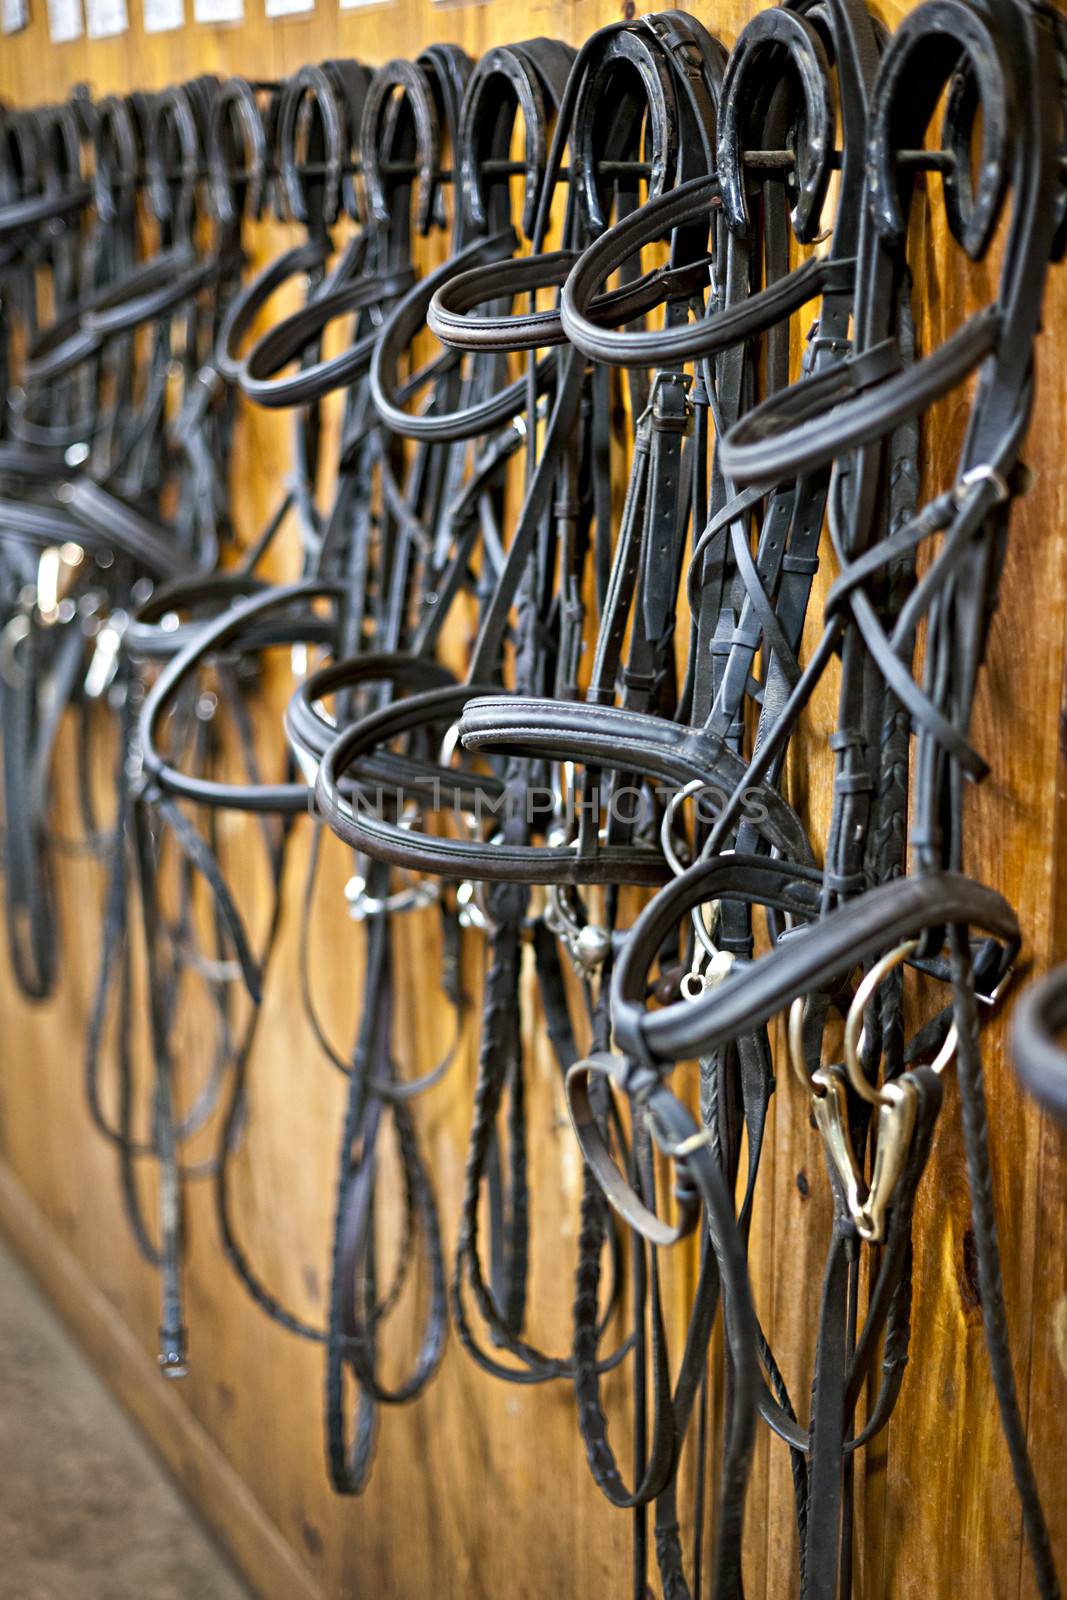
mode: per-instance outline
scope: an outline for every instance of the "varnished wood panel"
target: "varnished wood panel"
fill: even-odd
[[[322,1354],[270,1325],[246,1297],[220,1256],[208,1192],[189,1186],[187,1283],[192,1365],[188,1380],[153,1399],[157,1285],[126,1235],[113,1156],[91,1129],[81,1087],[81,1052],[97,957],[100,874],[91,863],[71,858],[62,865],[63,980],[55,1000],[36,1010],[17,998],[1,960],[0,1149],[7,1170],[0,1219],[16,1232],[113,1381],[265,1593],[463,1597],[626,1594],[630,1524],[591,1485],[567,1388],[507,1390],[480,1374],[452,1339],[440,1378],[417,1406],[383,1415],[374,1479],[361,1501],[337,1500],[327,1487],[321,1433]],[[967,1184],[952,1084],[917,1212],[914,1341],[901,1406],[859,1474],[856,1594],[866,1600],[954,1595],[1025,1596],[1033,1593],[987,1366],[977,1292],[968,1263]],[[975,728],[994,775],[971,799],[970,868],[1014,902],[1026,936],[1025,977],[1067,954],[1066,760],[1060,742],[1067,618],[1067,398],[1060,377],[1067,345],[1067,279],[1051,278],[1034,429],[1026,453],[1036,484],[1018,508]],[[151,88],[204,71],[278,77],[306,61],[351,54],[372,63],[448,38],[476,55],[490,43],[542,34],[578,40],[632,6],[585,0],[444,7],[417,0],[343,13],[321,0],[312,16],[269,23],[253,0],[240,27],[194,26],[154,37],[142,34],[138,0],[128,35],[51,48],[41,0],[29,31],[0,41],[0,94],[15,104],[60,97],[81,80],[97,95],[137,85]],[[302,1017],[295,972],[298,911],[310,838],[305,824],[289,861],[283,926],[252,1067],[251,1121],[235,1174],[241,1237],[267,1282],[302,1315],[323,1318],[342,1084],[317,1051]],[[985,1034],[998,1207],[1019,1382],[1061,1564],[1067,1565],[1067,1447],[1061,1422],[1067,1397],[1067,1151],[1062,1134],[1021,1101],[1005,1058],[1003,1016]],[[788,1071],[779,1071],[752,1240],[756,1302],[795,1396],[807,1397],[828,1206],[820,1143]],[[580,1172],[554,1066],[539,1048],[529,1087],[534,1205],[530,1335],[561,1351],[569,1323]],[[762,1435],[747,1506],[746,1593],[778,1600],[794,1591],[795,1547],[786,1452]],[[319,893],[314,944],[319,1000],[337,1038],[348,1037],[360,994],[361,934],[343,914],[344,853],[330,844]],[[418,1106],[419,1126],[453,1241],[473,1083],[475,1023],[469,1014],[456,1070]],[[431,1065],[451,1024],[425,973],[435,969],[428,921],[403,928],[401,1048],[407,1073]],[[936,228],[921,247],[929,284],[920,332],[937,339],[991,293],[992,270],[963,268]],[[243,415],[237,438],[238,519],[250,531],[269,504],[287,448],[284,422]],[[950,462],[962,417],[955,401],[925,431],[925,456],[934,476]],[[696,14],[729,45],[755,7],[751,0],[725,0]],[[268,1525],[294,1565],[288,1589],[268,1582],[255,1528]],[[667,1271],[676,1351],[692,1266],[683,1255]],[[803,760],[793,775],[815,813],[829,805],[824,767]],[[833,725],[834,695],[829,684],[814,700],[806,753]],[[614,1431],[626,1440],[627,1381],[620,1375],[604,1385]],[[255,848],[231,836],[242,891],[252,896]],[[483,954],[473,938],[465,948],[465,984],[476,994]],[[284,231],[264,225],[254,241],[258,260],[277,251]],[[196,1080],[194,1029],[179,1066]],[[890,25],[907,7],[887,5]]]

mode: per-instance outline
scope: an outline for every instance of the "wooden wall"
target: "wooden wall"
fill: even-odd
[[[206,1187],[189,1185],[187,1275],[191,1373],[177,1386],[156,1373],[156,1278],[137,1258],[122,1217],[114,1157],[90,1128],[82,1087],[82,1049],[99,945],[100,871],[90,862],[62,862],[63,977],[55,999],[36,1010],[19,999],[0,960],[0,1221],[260,1591],[279,1600],[318,1596],[604,1597],[628,1592],[628,1518],[608,1508],[589,1478],[567,1386],[524,1392],[482,1377],[453,1340],[437,1383],[417,1406],[384,1414],[373,1481],[361,1501],[338,1500],[328,1488],[322,1455],[322,1355],[266,1322],[222,1261]],[[913,1348],[901,1406],[859,1473],[858,1597],[1029,1596],[1032,1588],[988,1371],[968,1241],[968,1209],[956,1096],[950,1081],[934,1159],[919,1198]],[[1029,972],[1067,954],[1061,713],[1067,609],[1067,274],[1060,270],[1050,285],[1035,425],[1027,453],[1036,487],[1018,509],[976,728],[994,774],[972,803],[971,867],[1019,908]],[[348,54],[375,63],[446,38],[477,54],[489,44],[543,33],[577,41],[621,11],[602,0],[499,0],[454,8],[407,0],[344,13],[322,0],[312,15],[269,23],[252,0],[243,26],[143,35],[137,0],[128,34],[113,40],[51,47],[41,0],[27,33],[0,41],[0,96],[17,105],[62,97],[79,80],[94,92],[161,85],[205,71],[279,77],[307,61]],[[310,835],[306,823],[291,858],[283,932],[252,1068],[251,1122],[237,1166],[237,1206],[244,1243],[265,1277],[301,1313],[322,1319],[342,1086],[306,1030],[294,975],[298,905]],[[1007,1291],[1023,1402],[1061,1564],[1067,1568],[1067,1162],[1062,1135],[1022,1102],[1005,1063],[1003,1015],[986,1030],[988,1082]],[[752,1247],[757,1304],[795,1395],[806,1396],[827,1211],[821,1149],[788,1071],[780,1072]],[[534,1248],[530,1333],[556,1350],[567,1342],[579,1172],[554,1069],[542,1056],[530,1093]],[[748,1499],[747,1594],[777,1600],[794,1592],[795,1550],[786,1454],[762,1437]],[[359,994],[362,934],[344,917],[342,852],[330,850],[320,894],[315,945],[323,1006],[339,1038],[347,1036]],[[474,1073],[471,1027],[453,1074],[417,1107],[452,1241]],[[423,970],[434,970],[417,920],[405,931],[405,1072],[425,1069],[438,1052],[450,1023]],[[936,337],[990,294],[991,274],[961,269],[936,231],[924,245],[930,279],[925,331]],[[284,464],[285,430],[244,418],[238,440],[242,519],[254,527]],[[726,0],[698,15],[729,44],[756,6],[752,0]],[[933,467],[958,436],[959,410],[946,406],[926,437]],[[606,1385],[614,1426],[625,1440],[626,1379]],[[202,1069],[192,1028],[179,1066],[188,1088]],[[669,1269],[667,1289],[680,1309],[690,1269],[683,1257]],[[465,981],[476,991],[482,954],[473,937],[465,952]],[[262,227],[256,245],[261,260],[278,250],[281,231]],[[833,717],[830,696],[816,702],[816,722]],[[907,6],[883,6],[891,24]]]

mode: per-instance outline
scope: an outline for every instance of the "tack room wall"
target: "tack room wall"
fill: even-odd
[[[0,1222],[260,1593],[274,1600],[348,1596],[603,1597],[627,1592],[629,1523],[599,1496],[586,1467],[568,1388],[506,1389],[479,1374],[453,1339],[438,1380],[417,1406],[384,1414],[371,1487],[355,1502],[335,1498],[327,1485],[321,1434],[322,1355],[264,1320],[221,1258],[207,1186],[188,1186],[190,1376],[168,1385],[156,1370],[156,1283],[125,1229],[114,1156],[92,1130],[81,1086],[83,1042],[98,953],[99,868],[73,857],[59,871],[64,951],[59,992],[41,1009],[19,999],[0,960]],[[863,1599],[1031,1593],[1007,1457],[999,1435],[968,1243],[968,1203],[952,1084],[917,1213],[913,1351],[901,1405],[858,1476],[858,1584]],[[1036,484],[1018,510],[975,731],[995,774],[973,798],[972,868],[1018,907],[1030,973],[1067,954],[1063,722],[1067,592],[1067,274],[1051,276],[1033,436],[1026,453]],[[29,30],[0,40],[0,97],[15,105],[62,98],[78,82],[95,94],[160,86],[205,72],[271,79],[334,55],[378,63],[445,38],[477,55],[491,44],[543,34],[579,43],[597,25],[635,9],[594,0],[444,6],[400,0],[346,12],[323,0],[307,15],[271,21],[249,0],[243,24],[216,29],[187,22],[176,32],[146,36],[137,0],[123,36],[51,46],[43,0],[34,0]],[[237,1207],[244,1245],[266,1278],[308,1318],[323,1317],[342,1085],[318,1054],[301,1015],[295,960],[297,915],[311,831],[296,840],[286,887],[286,916],[253,1064],[249,1127],[237,1165]],[[1067,1152],[1062,1135],[1022,1101],[1005,1060],[1003,1015],[985,1033],[998,1202],[1019,1381],[1061,1565],[1067,1561],[1067,1217]],[[819,1140],[784,1071],[771,1120],[752,1249],[757,1305],[796,1392],[806,1391],[820,1258],[828,1220]],[[534,1334],[556,1349],[567,1341],[580,1172],[554,1068],[543,1050],[531,1075]],[[748,1500],[747,1593],[755,1600],[780,1600],[792,1591],[795,1557],[788,1461],[763,1435]],[[321,1003],[341,1034],[354,1016],[363,934],[345,918],[341,889],[348,866],[330,850],[319,894],[315,963]],[[455,1069],[418,1109],[452,1240],[474,1077],[474,1033],[469,1025]],[[243,415],[237,434],[238,515],[253,527],[285,465],[285,429]],[[402,1041],[409,1072],[429,1064],[452,1025],[444,1000],[421,978],[419,940],[408,932],[402,956],[412,999]],[[929,271],[925,327],[933,337],[987,297],[988,283],[967,278],[934,229],[924,243]],[[745,0],[699,5],[699,18],[729,45],[756,6]],[[605,1386],[613,1427],[625,1439],[628,1384],[619,1376]],[[690,1268],[682,1257],[669,1277],[677,1345]],[[926,429],[931,468],[955,435],[946,409]],[[254,240],[257,261],[277,252],[285,233],[264,223]],[[465,980],[476,993],[482,955],[473,939],[465,954]],[[806,804],[826,802],[817,772]],[[882,7],[890,26],[908,7]]]

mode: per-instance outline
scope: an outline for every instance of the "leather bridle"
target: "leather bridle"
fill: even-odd
[[[890,1423],[910,1356],[913,1221],[951,1066],[958,1080],[979,1290],[995,1388],[1040,1595],[1060,1593],[1015,1386],[993,1209],[979,1017],[1003,991],[1026,933],[1000,893],[970,876],[964,793],[990,771],[969,726],[1024,464],[1046,272],[1067,242],[1067,29],[1033,0],[924,0],[889,36],[860,0],[789,0],[754,17],[728,52],[695,18],[674,10],[609,24],[575,51],[552,39],[493,46],[479,62],[444,44],[378,68],[332,59],[273,84],[204,78],[157,93],[3,114],[0,124],[0,284],[5,405],[0,433],[0,684],[6,919],[13,970],[26,995],[43,1001],[58,981],[52,770],[63,718],[78,719],[84,845],[107,863],[103,953],[90,1024],[85,1077],[92,1119],[114,1148],[134,1239],[160,1273],[163,1370],[185,1371],[182,1186],[210,1180],[224,1255],[263,1312],[326,1355],[326,1453],[335,1490],[358,1494],[369,1481],[382,1409],[417,1399],[441,1365],[449,1325],[482,1374],[521,1386],[568,1382],[594,1482],[633,1522],[632,1593],[644,1600],[653,1559],[664,1596],[740,1600],[746,1488],[759,1419],[789,1448],[804,1600],[844,1600],[851,1591],[854,1458]],[[300,988],[311,1038],[346,1081],[325,1325],[288,1307],[243,1245],[236,1195],[264,995],[277,963],[296,831],[310,807],[314,834],[301,897]],[[793,1399],[752,1300],[748,1250],[771,1098],[784,1065],[796,1076],[824,1149],[833,1216],[818,1307],[810,1403]],[[583,1161],[572,1324],[543,1349],[527,1331],[537,1196],[528,1179],[529,998],[534,991]],[[476,940],[485,953],[470,1133],[450,1272],[419,1102],[446,1079],[471,1008],[464,984]],[[329,833],[351,854],[349,905],[365,932],[360,1016],[351,1046],[330,1035],[310,952]],[[998,281],[993,301],[932,342],[919,311],[927,266],[908,259],[917,205],[944,207],[948,247]],[[1067,1116],[1062,970],[1023,997],[1012,1036],[1019,1075],[1056,1117]],[[286,488],[262,527],[247,534],[230,456],[241,419],[258,407],[292,417]],[[393,1035],[406,991],[394,934],[401,917],[427,932],[419,983],[438,985],[456,1036],[431,1065],[400,1062]],[[179,1113],[179,1024],[195,986],[213,1018],[212,1058],[190,1111]],[[139,938],[148,979],[152,1128],[136,1129],[133,971]],[[269,653],[288,650],[299,680],[267,758],[254,719]],[[697,1238],[699,1265],[680,1348],[660,1290],[662,1251]],[[269,888],[259,921],[226,846],[225,812],[245,817]],[[112,818],[97,822],[88,751],[105,712],[117,735]],[[626,1470],[610,1438],[605,1374],[629,1375],[634,1457]],[[249,229],[270,212],[304,236],[249,277]],[[956,463],[939,479],[921,445],[951,396],[960,424]],[[813,816],[801,767],[822,743],[834,771],[828,817]],[[395,1274],[384,1283],[377,1218],[391,1206],[404,1220]],[[698,1460],[691,1546],[682,1543],[679,1486],[684,1452]],[[389,1324],[417,1303],[412,1359],[397,1377]],[[264,576],[288,530],[300,552],[291,582]],[[157,1173],[159,1223],[149,1223],[139,1172]],[[215,1153],[194,1165],[185,1145],[208,1122]],[[914,1028],[910,995],[921,981],[935,1014]],[[273,296],[296,282],[301,303],[272,321]],[[722,1427],[710,1425],[719,1360]]]

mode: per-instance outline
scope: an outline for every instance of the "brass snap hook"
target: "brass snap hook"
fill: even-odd
[[[859,1096],[873,1106],[884,1107],[897,1104],[892,1084],[884,1084],[879,1088],[871,1085],[863,1070],[860,1058],[863,1046],[863,1029],[864,1013],[876,990],[890,972],[903,963],[918,947],[919,940],[907,940],[877,961],[860,983],[848,1011],[844,1032],[844,1046],[845,1066],[851,1086]],[[954,1022],[931,1068],[937,1075],[943,1072],[955,1055],[958,1033]]]
[[[830,1163],[842,1187],[848,1211],[859,1236],[869,1243],[880,1243],[885,1237],[888,1209],[908,1154],[915,1125],[917,1104],[916,1087],[908,1076],[874,1088],[862,1071],[863,1014],[880,983],[918,947],[918,940],[907,941],[889,952],[872,967],[858,987],[846,1017],[844,1042],[845,1068],[822,1066],[810,1074],[804,1055],[803,1030],[807,1000],[799,995],[790,1006],[787,1031],[788,1054],[795,1076],[811,1096],[813,1114]],[[850,1135],[846,1078],[861,1098],[878,1108],[875,1154],[870,1184],[865,1183]],[[956,1032],[953,1026],[932,1068],[941,1072],[955,1053]]]

